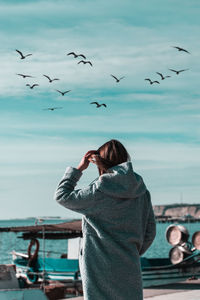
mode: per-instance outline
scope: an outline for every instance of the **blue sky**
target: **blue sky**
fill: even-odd
[[[124,144],[131,155],[135,171],[142,175],[152,195],[152,204],[165,204],[177,202],[198,203],[200,196],[200,161],[199,157],[200,149],[200,97],[199,86],[200,64],[199,41],[200,24],[199,17],[200,5],[197,1],[175,0],[162,2],[158,0],[146,1],[91,0],[73,1],[19,1],[0,1],[0,38],[1,42],[0,57],[0,102],[1,106],[0,117],[0,158],[1,168],[0,179],[1,205],[0,218],[7,218],[37,216],[58,216],[66,217],[79,216],[63,208],[53,201],[54,191],[67,166],[77,166],[81,158],[87,150],[97,148],[106,141],[112,138],[117,138]],[[79,187],[86,185],[97,176],[97,169],[92,165],[85,172],[79,183]],[[88,60],[92,60],[93,66],[77,64],[78,60],[66,54],[72,51],[85,54]],[[34,54],[21,61],[15,49]],[[107,104],[107,108],[102,107],[98,109],[89,104],[94,101]],[[118,85],[109,74],[125,77]],[[50,84],[43,74],[61,79]],[[191,54],[178,51],[171,46],[179,46],[189,50]],[[35,78],[23,79],[15,73],[31,74]],[[159,80],[160,84],[150,85],[144,78]],[[63,97],[57,93],[56,89],[72,91]],[[190,69],[177,75],[168,69]],[[161,81],[157,72],[172,76]],[[32,90],[27,87],[27,82],[40,84]],[[55,111],[43,110],[54,106],[63,108]]]

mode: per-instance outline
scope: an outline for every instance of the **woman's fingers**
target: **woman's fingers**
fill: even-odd
[[[88,159],[91,155],[96,154],[97,154],[97,151],[95,150],[91,150],[89,151],[85,154],[85,158]]]
[[[97,154],[97,151],[95,150],[89,150],[85,155]]]
[[[96,163],[95,162],[95,160],[91,158],[93,155],[97,155],[99,153],[95,150],[89,150],[83,157],[80,163],[79,164],[78,169],[82,171],[86,169],[88,166],[90,162]]]

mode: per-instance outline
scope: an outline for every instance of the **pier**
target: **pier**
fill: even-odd
[[[155,216],[158,223],[196,223],[200,222],[200,204],[177,203],[176,203],[172,204],[164,205],[154,205],[153,207]]]
[[[185,216],[181,217],[179,216],[175,217],[170,215],[164,216],[166,215],[156,215],[155,218],[156,218],[156,222],[161,223],[196,223],[200,222],[200,218],[196,218],[191,216]]]
[[[148,288],[145,288],[143,291],[144,299],[155,300],[172,300],[176,299],[177,300],[199,300],[200,298],[200,279],[196,280],[195,279],[191,280],[190,281],[189,279],[184,282],[173,284],[169,284],[167,285]],[[84,297],[78,297],[74,298],[68,298],[68,300],[75,300],[73,299],[80,300],[84,300]],[[61,299],[63,300],[67,299],[66,297],[65,299]],[[130,300],[132,299],[128,299],[126,300]]]

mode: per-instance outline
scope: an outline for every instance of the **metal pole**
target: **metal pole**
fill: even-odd
[[[44,224],[42,228],[43,243],[43,270],[42,279],[43,277],[42,288],[46,287],[45,286],[45,229]]]

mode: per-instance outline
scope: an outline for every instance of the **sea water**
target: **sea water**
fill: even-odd
[[[23,234],[19,233],[0,233],[0,264],[11,263],[12,261],[12,257],[11,252],[14,250],[20,252],[27,253],[28,246],[30,241],[28,240],[24,240],[19,237]],[[165,258],[169,256],[169,252],[172,247],[167,241],[165,235],[166,230],[170,223],[157,223],[157,232],[155,240],[151,246],[144,255],[145,257],[152,258]],[[67,253],[67,240],[45,240],[45,245],[40,238],[40,250],[45,249],[47,255],[53,257],[59,257],[63,253]],[[0,221],[0,227],[19,226],[34,225],[35,221],[34,217],[29,219],[5,220]],[[194,232],[200,231],[200,223],[180,223],[188,229],[190,235],[189,240],[190,242]],[[41,224],[52,224],[64,222],[70,220],[56,219],[49,219],[41,222]]]

